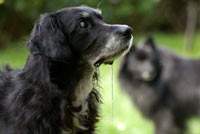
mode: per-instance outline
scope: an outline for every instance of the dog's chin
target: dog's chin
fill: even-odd
[[[114,61],[114,58],[108,58],[110,59],[102,58],[98,60],[95,64],[96,67],[98,67],[103,64],[110,65],[112,65]]]
[[[109,54],[110,55],[105,55],[100,58],[100,59],[96,61],[95,66],[100,66],[101,64],[112,65],[114,63],[115,59],[116,59],[122,55],[126,55],[124,54],[128,52],[126,51],[128,51],[130,47],[128,46],[129,47],[122,48],[122,49],[117,51],[117,52]]]

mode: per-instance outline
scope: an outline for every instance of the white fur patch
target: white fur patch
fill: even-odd
[[[129,46],[127,50],[122,54],[122,56],[126,55],[130,50],[132,46],[133,42],[133,38],[134,39],[132,35],[131,34],[131,38],[128,44],[129,44]]]
[[[149,81],[151,80],[151,76],[150,72],[146,71],[142,73],[142,76],[144,80]]]
[[[114,50],[118,49],[120,46],[121,40],[120,42],[119,37],[116,36],[118,35],[112,34],[111,34],[105,46],[107,51]]]
[[[102,10],[98,8],[97,7],[96,12],[97,12],[101,15],[102,14]]]
[[[126,44],[123,44],[122,40],[119,39],[121,38],[117,35],[113,34],[111,35],[110,36],[110,37],[106,44],[106,48],[105,53],[109,54],[112,53],[110,54],[114,53],[113,54],[117,51],[121,51],[119,50],[123,47],[121,46]],[[133,40],[133,36],[131,36],[131,39],[126,43],[128,47],[128,49],[123,52],[122,55],[123,56],[127,53],[128,53],[130,49],[132,46]]]
[[[86,12],[83,12],[80,14],[84,17],[89,17],[90,15],[90,14]]]

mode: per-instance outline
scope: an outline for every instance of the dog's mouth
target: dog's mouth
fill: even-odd
[[[95,62],[95,66],[97,66],[97,67],[101,65],[102,64],[112,65],[115,59],[122,55],[124,55],[128,52],[132,45],[133,36],[132,38],[131,36],[131,39],[125,44],[129,44],[128,45],[124,45],[124,47],[119,50],[115,52],[113,52],[109,54],[105,55],[100,58]]]
[[[124,51],[125,51],[129,48],[125,47],[127,48],[124,48],[117,52],[109,55],[106,55],[99,59],[95,64],[95,66],[100,66],[102,64],[112,65],[115,59],[124,53]]]

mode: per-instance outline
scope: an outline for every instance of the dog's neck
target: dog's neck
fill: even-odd
[[[78,107],[82,105],[87,98],[89,94],[92,90],[94,85],[93,84],[95,70],[94,66],[84,61],[80,60],[75,60],[70,63],[66,63],[55,61],[51,61],[50,64],[50,76],[51,82],[52,82],[59,86],[60,89],[65,91],[69,94],[69,98],[71,99],[72,104],[74,107]],[[74,61],[78,61],[79,62],[74,62]]]
[[[74,107],[78,107],[82,105],[82,104],[87,98],[89,94],[92,90],[94,85],[93,84],[95,71],[95,67],[92,65],[86,62],[81,60],[75,59],[70,62],[63,62],[55,60],[53,60],[47,57],[39,55],[30,55],[27,63],[24,68],[24,71],[28,71],[32,72],[26,74],[32,74],[32,76],[25,76],[28,77],[33,81],[40,83],[44,83],[44,84],[48,82],[52,83],[58,87],[58,89],[62,91],[67,97],[70,101]]]

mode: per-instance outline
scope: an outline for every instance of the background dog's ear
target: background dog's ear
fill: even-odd
[[[69,42],[66,36],[62,30],[62,24],[59,18],[56,14],[45,14],[40,17],[40,19],[35,25],[32,32],[31,37],[28,43],[28,46],[32,54],[39,54],[37,53],[44,55],[53,59],[61,59],[66,58],[70,59],[72,55],[72,54],[71,50],[69,46]]]
[[[149,36],[151,37],[149,37],[146,39],[144,44],[147,46],[149,46],[154,50],[156,50],[156,45],[154,40],[153,37]]]

